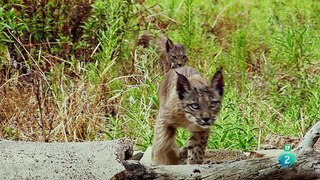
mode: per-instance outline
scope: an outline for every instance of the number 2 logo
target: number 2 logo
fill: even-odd
[[[285,156],[285,160],[284,163],[286,164],[290,164],[290,163],[289,159],[290,161],[290,156]]]
[[[285,154],[281,154],[279,157],[279,162],[282,167],[289,167],[293,165],[294,165],[295,159],[295,158],[294,154],[290,153],[283,153]]]

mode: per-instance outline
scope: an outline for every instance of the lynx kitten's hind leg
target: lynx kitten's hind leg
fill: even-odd
[[[158,125],[161,123],[159,123],[155,130],[155,134],[154,141],[152,149],[152,159],[154,163],[159,164],[179,164],[179,159],[178,154],[179,156],[177,145],[176,147],[174,136],[175,138],[175,133],[176,129],[169,127]]]

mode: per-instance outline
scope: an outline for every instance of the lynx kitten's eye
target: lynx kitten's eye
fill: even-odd
[[[211,109],[218,107],[220,103],[219,101],[211,101],[210,108],[213,108]]]
[[[176,59],[178,58],[174,55],[172,55],[173,60],[174,59]]]
[[[201,107],[198,106],[200,105],[196,103],[191,103],[193,104],[189,104],[189,108],[192,110],[197,110]]]

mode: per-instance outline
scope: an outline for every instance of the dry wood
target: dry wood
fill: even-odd
[[[148,164],[141,165],[138,161],[123,161],[132,155],[131,141],[127,139],[123,139],[112,141],[73,143],[50,143],[20,142],[0,140],[0,175],[1,179],[210,179],[320,179],[320,152],[314,150],[313,147],[320,135],[320,122],[318,122],[308,131],[297,147],[293,151],[296,155],[297,160],[294,166],[287,168],[281,167],[278,161],[278,157],[274,157],[250,159],[238,161],[230,161],[219,164],[189,165],[159,166]]]
[[[49,143],[33,142],[22,142],[2,140],[0,142],[0,179],[109,179],[120,171],[125,170],[121,163],[126,157],[131,155],[132,151],[131,145],[131,141],[127,139],[120,139],[118,140],[110,141],[88,142]]]
[[[127,175],[127,179],[145,179],[149,178],[154,179],[231,179],[272,179],[316,179],[320,178],[320,152],[314,150],[313,147],[320,135],[320,122],[318,122],[309,130],[299,144],[297,148],[292,151],[295,153],[296,159],[294,166],[287,168],[281,167],[278,161],[278,157],[259,158],[237,161],[231,161],[219,164],[189,165],[174,165],[170,166],[158,165],[143,165],[136,161],[129,161],[124,164],[126,169],[127,170],[123,172]]]

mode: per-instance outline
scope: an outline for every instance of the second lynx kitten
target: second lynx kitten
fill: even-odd
[[[187,155],[187,164],[202,164],[211,126],[215,121],[220,110],[224,87],[224,82],[221,70],[218,70],[213,76],[208,86],[205,80],[198,71],[190,67],[185,66],[177,69],[172,69],[165,75],[159,88],[159,95],[160,106],[156,122],[155,129],[154,140],[152,150],[152,161],[157,164],[178,164],[181,159],[181,157]],[[188,140],[187,146],[182,151],[175,145],[175,137],[176,129],[180,127],[187,129],[191,134]]]
[[[156,38],[147,32],[146,34],[139,35],[137,45],[141,45],[146,48],[151,44],[155,44],[156,46],[156,50],[161,60],[160,64],[162,67],[162,71],[166,72],[171,69],[182,67],[186,64],[187,60],[187,56],[184,48],[182,45],[173,43],[172,40],[165,36],[165,35],[161,34]]]

